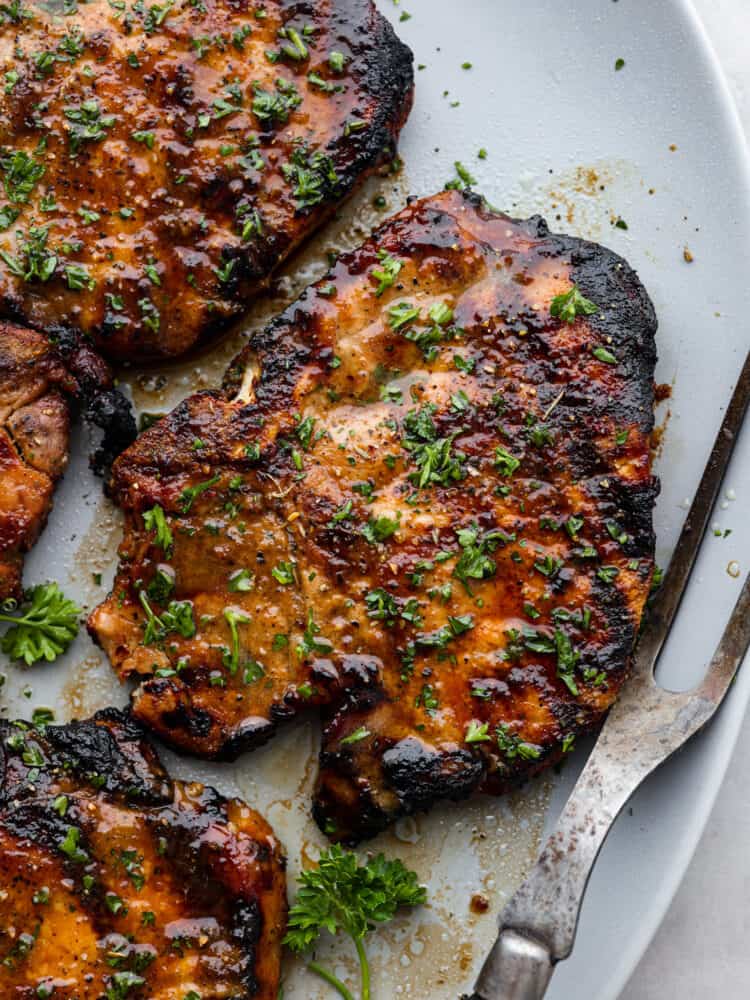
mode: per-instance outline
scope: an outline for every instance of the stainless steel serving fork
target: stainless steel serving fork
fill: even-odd
[[[544,996],[555,966],[571,954],[584,893],[597,856],[614,821],[641,782],[710,720],[722,701],[750,645],[750,574],[747,578],[703,681],[692,691],[677,694],[659,687],[654,680],[654,669],[680,605],[750,401],[750,359],[748,355],[662,585],[654,599],[634,657],[632,673],[612,711],[552,833],[531,872],[500,915],[498,938],[478,977],[472,1000],[539,1000]]]

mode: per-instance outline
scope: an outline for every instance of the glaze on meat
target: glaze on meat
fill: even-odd
[[[102,427],[105,433],[93,458],[94,467],[107,468],[113,459],[135,436],[134,422],[126,401],[112,385],[111,375],[107,367],[83,341],[72,337],[65,343],[53,344],[41,333],[0,321],[0,600],[21,598],[23,560],[43,529],[52,506],[54,489],[67,464],[72,400],[76,401],[89,419]]]
[[[496,793],[556,760],[599,723],[623,683],[654,569],[652,508],[657,489],[650,465],[656,321],[649,298],[626,262],[601,246],[549,232],[541,218],[519,222],[492,211],[473,195],[447,192],[413,203],[352,253],[253,340],[231,368],[223,391],[194,394],[140,438],[115,464],[111,488],[127,519],[113,593],[90,617],[90,628],[122,678],[138,678],[132,706],[137,717],[178,748],[207,757],[226,758],[266,741],[279,725],[318,706],[326,722],[314,815],[329,836],[351,842],[373,834],[403,814],[480,790]],[[583,303],[580,314],[559,315],[560,296]]]
[[[48,997],[81,1000],[169,1000],[198,997],[209,1000],[278,1000],[280,944],[286,917],[284,866],[278,843],[268,825],[241,801],[224,799],[208,787],[171,781],[138,727],[118,712],[109,709],[84,722],[38,728],[0,720],[0,995],[5,1000],[29,1000]]]
[[[52,504],[53,491],[67,463],[70,423],[68,397],[75,389],[75,383],[58,353],[41,334],[0,322],[0,600],[21,598],[23,560],[44,527]]]
[[[7,315],[48,331],[82,330],[105,356],[129,362],[177,356],[224,328],[266,284],[276,268],[310,232],[320,226],[365,174],[394,156],[396,139],[410,109],[413,84],[411,55],[370,0],[321,0],[315,3],[287,0],[165,0],[156,4],[142,0],[18,1],[0,9],[0,195],[0,307]]]

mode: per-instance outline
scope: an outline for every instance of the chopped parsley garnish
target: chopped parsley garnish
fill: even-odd
[[[533,744],[525,742],[517,733],[512,733],[507,725],[501,724],[495,729],[495,736],[498,748],[507,760],[513,760],[519,757],[525,760],[537,760],[541,754],[539,748]]]
[[[455,161],[454,166],[456,173],[456,178],[449,181],[445,184],[445,190],[464,190],[476,184],[476,180],[465,166],[459,161]]]
[[[340,182],[330,157],[318,151],[309,153],[304,145],[299,145],[292,154],[289,161],[282,165],[282,173],[286,181],[292,185],[297,207],[301,211],[311,208],[336,194]]]
[[[292,27],[284,27],[278,30],[278,36],[282,41],[280,48],[280,53],[293,61],[298,62],[306,60],[309,55],[309,51],[298,31]]]
[[[22,255],[20,259],[12,256],[5,251],[0,251],[0,257],[7,265],[11,273],[27,282],[38,280],[42,282],[48,281],[55,272],[58,262],[58,256],[48,249],[49,225],[37,227],[30,227],[25,238],[20,245]]]
[[[617,359],[615,355],[607,349],[600,346],[598,346],[592,349],[592,355],[601,362],[610,365],[617,365]]]
[[[381,515],[375,518],[370,518],[368,522],[361,530],[362,536],[371,544],[377,544],[386,540],[394,535],[399,528],[400,516],[400,512],[395,520],[385,515]]]
[[[407,325],[411,324],[412,321],[419,318],[420,311],[418,307],[413,307],[409,302],[400,302],[391,306],[388,311],[389,320],[389,324],[393,330],[398,330]]]
[[[91,290],[95,287],[96,283],[84,266],[77,263],[66,263],[63,270],[67,285],[70,290],[79,291],[84,289]]]
[[[155,137],[155,132],[148,130],[138,130],[132,132],[131,136],[134,141],[144,144],[150,149],[154,149]]]
[[[439,438],[432,416],[435,406],[427,405],[417,410],[412,410],[406,416],[404,424],[407,435],[402,442],[402,447],[408,452],[418,471],[409,474],[409,481],[421,489],[434,484],[445,486],[463,479],[465,475],[463,464],[466,456],[460,452],[452,453],[452,447],[455,434]]]
[[[16,150],[8,155],[0,158],[0,167],[3,172],[3,183],[8,198],[11,202],[20,203],[27,202],[37,183],[43,176],[46,169],[44,164],[39,162],[22,150]]]
[[[492,576],[496,570],[496,562],[490,555],[499,547],[515,540],[515,535],[510,535],[501,529],[494,529],[482,534],[476,524],[458,530],[457,535],[459,545],[462,550],[453,571],[453,576],[460,580],[471,595],[470,580],[481,580]]]
[[[295,432],[300,443],[305,451],[309,450],[316,421],[314,417],[308,416],[304,418],[299,417]]]
[[[297,647],[297,654],[302,657],[312,654],[319,653],[329,656],[333,649],[333,644],[326,638],[320,635],[321,630],[319,626],[315,623],[312,609],[308,609],[306,627],[301,640]]]
[[[410,598],[405,601],[395,598],[383,588],[377,588],[367,593],[365,601],[368,617],[377,620],[383,621],[386,627],[392,627],[399,618],[417,627],[422,626],[422,620],[419,603],[416,598]]]
[[[68,826],[65,837],[57,845],[60,851],[63,853],[72,861],[79,864],[89,861],[89,854],[79,846],[81,831],[78,827]]]
[[[597,571],[597,577],[606,584],[611,584],[619,573],[618,567],[614,566],[602,566]]]
[[[214,486],[221,478],[218,472],[207,481],[183,488],[180,494],[179,501],[183,513],[188,513],[196,499],[205,492]]]
[[[556,627],[554,635],[555,648],[557,653],[557,675],[565,684],[572,695],[577,696],[579,692],[574,677],[574,671],[580,659],[580,653],[573,647],[570,637],[560,629]]]
[[[353,505],[352,500],[348,500],[335,511],[328,522],[328,527],[332,527],[352,517]]]
[[[591,315],[599,311],[599,307],[592,301],[584,297],[577,286],[573,284],[569,291],[559,294],[553,298],[550,307],[551,316],[569,324],[573,324],[579,315]]]
[[[415,639],[415,645],[421,648],[431,648],[444,649],[449,642],[475,627],[472,614],[466,614],[457,616],[448,615],[446,624],[431,632],[418,634]]]
[[[403,266],[403,261],[393,257],[384,250],[377,251],[378,258],[382,265],[378,268],[373,268],[370,273],[379,283],[375,293],[376,296],[381,296],[385,290],[394,284]]]
[[[333,50],[329,53],[328,62],[330,69],[335,73],[343,73],[345,67],[346,57],[341,52]]]
[[[495,468],[500,472],[500,474],[507,478],[511,477],[519,467],[521,463],[519,459],[514,456],[503,447],[499,445],[495,451],[494,463]]]
[[[165,605],[174,589],[175,583],[175,575],[174,571],[171,567],[164,565],[158,566],[152,579],[149,583],[147,589],[148,596],[157,603],[161,605]]]
[[[287,81],[280,77],[276,82],[276,93],[265,90],[256,82],[253,87],[254,97],[252,105],[252,111],[261,122],[271,124],[280,123],[284,124],[288,121],[290,112],[300,105],[302,99],[293,83]]]
[[[163,641],[167,635],[174,632],[185,638],[192,638],[195,634],[196,628],[193,616],[193,607],[190,601],[171,601],[165,610],[158,616],[152,611],[145,592],[141,590],[139,594],[139,600],[146,614],[143,643],[149,645]]]
[[[550,554],[546,554],[543,559],[537,559],[534,563],[534,569],[542,575],[553,579],[563,567],[563,560],[552,556]]]
[[[476,720],[472,719],[468,724],[466,732],[464,737],[464,741],[469,744],[488,741],[491,740],[488,723],[481,723]]]
[[[254,575],[248,570],[244,568],[240,568],[231,573],[228,580],[228,588],[230,592],[247,592],[253,589],[254,583]]]
[[[295,583],[296,575],[295,565],[293,562],[281,561],[272,569],[271,574],[278,583],[283,586],[288,586]]]
[[[240,624],[248,624],[251,620],[251,616],[242,609],[230,607],[224,609],[223,615],[229,627],[231,639],[231,649],[223,651],[222,660],[224,665],[232,675],[236,674],[239,664],[240,646],[237,626]]]
[[[76,106],[67,107],[62,110],[66,118],[71,124],[69,131],[68,138],[71,155],[76,155],[84,143],[103,139],[106,135],[107,129],[111,128],[115,121],[115,115],[103,115],[97,99],[89,99]]]
[[[424,684],[421,689],[415,700],[415,707],[423,707],[428,715],[434,715],[439,707],[439,700],[435,694],[432,686],[428,684]]]
[[[365,726],[361,726],[344,737],[340,741],[340,745],[350,745],[361,741],[370,735],[370,731]]]

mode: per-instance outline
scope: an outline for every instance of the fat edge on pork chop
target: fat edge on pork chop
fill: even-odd
[[[440,798],[461,798],[476,790],[498,793],[571,751],[577,736],[598,726],[625,678],[653,572],[652,508],[658,486],[651,472],[656,319],[647,295],[628,263],[610,251],[584,240],[551,234],[541,218],[518,222],[492,211],[475,195],[449,191],[411,204],[307,291],[251,343],[230,369],[224,390],[194,394],[135,442],[113,467],[112,490],[127,519],[112,595],[90,616],[89,628],[121,677],[139,680],[131,701],[135,715],[176,748],[203,756],[228,759],[269,739],[279,724],[318,707],[325,731],[313,812],[332,838],[353,842]]]
[[[311,231],[319,227],[364,176],[394,155],[396,140],[411,106],[413,86],[412,56],[370,0],[268,0],[261,4],[248,0],[171,0],[163,4],[98,0],[72,5],[32,1],[4,6],[0,14],[0,63],[5,82],[0,97],[0,311],[47,332],[82,331],[104,355],[128,363],[177,356],[223,329],[267,283],[273,271]]]
[[[88,1000],[152,997],[231,997],[240,1000],[278,1000],[281,944],[286,922],[284,861],[271,828],[243,802],[225,799],[203,785],[171,781],[138,726],[116,710],[106,710],[87,720],[57,727],[0,720],[0,993],[4,1000],[60,996]]]

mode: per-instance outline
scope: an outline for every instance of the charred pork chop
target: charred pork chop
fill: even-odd
[[[41,333],[0,323],[0,600],[20,598],[24,554],[32,547],[45,524],[51,507],[54,488],[67,463],[69,438],[69,406],[67,397],[75,391],[75,383],[57,351]]]
[[[159,735],[183,750],[210,757],[230,757],[269,738],[277,726],[313,706],[323,706],[325,726],[315,813],[325,832],[349,842],[373,834],[400,815],[479,790],[498,792],[570,751],[577,736],[597,726],[623,683],[653,573],[652,505],[658,488],[650,467],[656,317],[646,293],[625,261],[598,245],[550,233],[541,218],[519,222],[492,211],[473,195],[447,192],[412,204],[351,253],[254,340],[231,368],[224,391],[194,394],[135,442],[114,465],[112,489],[127,518],[120,565],[111,596],[90,617],[90,627],[122,678],[139,677],[133,711]]]
[[[38,728],[22,723],[0,722],[0,990],[2,998],[73,997],[77,1000],[130,999],[276,1000],[279,986],[280,943],[286,916],[284,865],[274,834],[263,820],[239,800],[228,801],[204,786],[171,781],[137,726],[112,709],[83,722]]]
[[[113,389],[109,369],[94,352],[80,341],[54,345],[41,333],[0,321],[0,600],[21,597],[23,558],[36,541],[46,522],[52,503],[54,489],[67,464],[71,400],[76,399],[86,415],[105,429],[104,438],[96,456],[96,463],[105,465],[134,438],[134,421],[125,400]]]
[[[364,175],[391,156],[412,102],[412,57],[370,0],[321,0],[315,3],[286,0],[166,0],[162,3],[96,1],[77,4],[33,1],[5,5],[0,16],[0,58],[5,84],[0,90],[0,172],[7,204],[0,205],[0,309],[45,330],[82,330],[107,357],[130,361],[178,356],[237,316],[294,248],[327,218]]]

